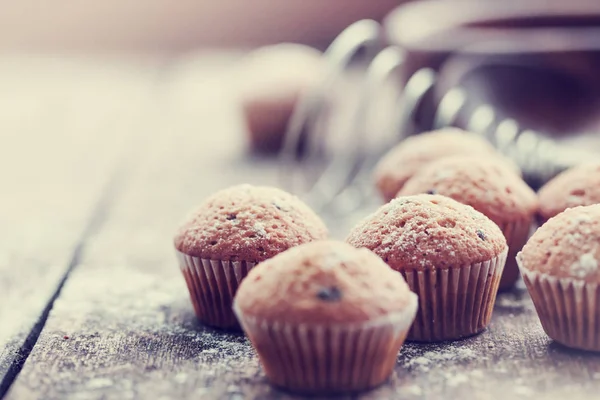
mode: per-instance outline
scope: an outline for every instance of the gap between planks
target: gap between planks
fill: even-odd
[[[86,245],[90,237],[99,231],[111,206],[111,199],[121,190],[127,171],[123,163],[119,163],[105,187],[101,192],[100,198],[92,211],[84,229],[73,250],[66,271],[60,280],[56,289],[48,301],[41,314],[17,352],[7,372],[0,383],[0,399],[2,399],[8,392],[12,384],[17,378],[35,345],[43,329],[51,311],[55,301],[59,296],[64,285],[73,270],[78,266]]]
[[[27,192],[19,182],[46,182],[44,177],[51,176],[50,182],[69,182],[61,186],[43,186],[42,197],[50,190],[58,191],[75,204],[84,204],[85,211],[76,218],[77,228],[59,261],[49,257],[37,244],[33,251],[44,263],[44,267],[59,266],[44,284],[43,296],[25,311],[32,313],[23,324],[7,328],[9,343],[4,347],[0,339],[0,399],[5,397],[19,376],[46,325],[65,284],[79,264],[91,237],[98,232],[115,197],[128,177],[128,173],[139,157],[132,157],[132,149],[142,152],[146,142],[142,136],[151,131],[158,106],[157,101],[163,73],[168,66],[162,60],[105,59],[87,62],[70,58],[51,60],[41,57],[34,60],[2,57],[0,66],[5,74],[2,84],[16,74],[15,84],[18,88],[40,93],[38,102],[47,106],[39,119],[45,123],[23,120],[20,113],[14,111],[15,117],[3,119],[4,138],[15,141],[16,132],[25,132],[30,143],[41,145],[40,153],[48,156],[40,159],[29,153],[23,158],[26,146],[12,146],[15,159],[38,160],[39,167],[44,167],[44,162],[50,163],[49,176],[44,169],[32,175],[33,168],[21,170],[19,163],[6,165],[14,168],[6,173],[17,183],[13,196],[16,204]],[[58,230],[51,225],[60,224],[73,213],[70,205],[57,207],[39,201],[31,203],[47,212],[58,213],[60,218],[49,219],[35,214],[32,218],[49,229],[46,236]],[[37,109],[38,103],[26,99],[13,108],[19,111],[19,106],[31,114],[42,113]],[[6,277],[9,284],[22,284],[27,280],[13,277],[8,269]],[[74,196],[80,193],[96,192],[90,198]],[[55,169],[52,156],[60,158]],[[23,276],[37,272],[23,269]],[[15,303],[17,313],[22,313],[20,305]],[[21,78],[30,75],[34,82]],[[76,191],[71,181],[79,184]],[[38,282],[34,278],[32,289]],[[79,183],[80,176],[85,184]],[[99,178],[101,183],[95,186]]]

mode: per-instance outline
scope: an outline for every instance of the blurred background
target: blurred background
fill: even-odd
[[[91,2],[84,0],[59,0],[48,2],[26,1],[2,2],[0,17],[0,50],[6,51],[79,52],[126,52],[175,53],[194,50],[204,47],[246,47],[288,41],[325,45],[347,25],[362,18],[380,19],[403,0],[380,0],[374,1],[352,0],[282,0],[225,0],[221,1],[199,0],[183,0],[175,2],[164,0],[111,0],[99,2]]]
[[[523,132],[533,132],[588,148],[598,148],[600,81],[596,73],[600,64],[600,7],[595,1],[581,0],[567,2],[554,0],[509,1],[453,0],[404,1],[398,0],[251,0],[198,1],[134,0],[92,2],[81,0],[42,2],[27,0],[0,4],[0,165],[7,172],[3,179],[35,194],[47,179],[40,179],[40,165],[56,166],[59,153],[85,154],[104,142],[115,153],[133,143],[141,143],[159,135],[205,135],[212,145],[227,139],[231,155],[252,151],[270,155],[280,150],[290,117],[300,95],[320,85],[327,68],[321,53],[348,25],[365,18],[383,22],[370,58],[390,43],[403,51],[396,81],[387,86],[401,92],[417,71],[429,70],[436,74],[417,106],[393,101],[390,108],[368,106],[384,115],[384,124],[358,132],[356,116],[363,117],[359,101],[345,109],[337,104],[357,95],[358,89],[344,82],[326,95],[336,98],[323,103],[340,124],[337,130],[328,129],[327,136],[337,145],[349,142],[359,143],[356,134],[385,137],[375,147],[362,149],[376,155],[405,136],[448,124],[478,129],[495,143],[497,129],[504,128],[512,142]],[[555,150],[524,134],[523,148],[508,149],[511,156],[537,174],[541,161],[531,155],[543,147],[548,159],[559,159]],[[68,162],[55,174],[75,173]],[[399,125],[393,121],[403,113],[409,116]],[[19,208],[27,200],[12,196]],[[231,134],[210,135],[217,131]],[[553,168],[544,179],[556,172]]]

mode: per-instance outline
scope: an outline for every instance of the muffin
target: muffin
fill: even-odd
[[[281,148],[288,123],[296,104],[302,93],[316,87],[323,78],[325,70],[325,62],[318,50],[304,45],[287,43],[263,47],[251,53],[241,62],[239,74],[240,100],[243,117],[249,137],[250,146],[254,151],[266,153],[276,152]]]
[[[205,324],[221,328],[237,328],[238,324],[231,308],[234,295],[241,281],[256,264],[292,247],[315,240],[327,238],[327,229],[319,217],[307,206],[294,196],[275,188],[240,185],[220,191],[211,196],[189,215],[176,234],[174,241],[183,274],[188,287],[195,312],[199,320]]]
[[[535,193],[510,167],[494,158],[486,159],[479,157],[460,157],[456,156],[442,159],[425,166],[406,182],[402,189],[398,192],[398,197],[423,193],[435,193],[450,197],[461,203],[469,205],[485,215],[498,225],[504,234],[509,247],[508,257],[500,283],[500,290],[512,288],[519,277],[519,271],[515,258],[527,240],[538,206],[538,201]]]
[[[518,167],[499,154],[485,139],[457,128],[447,128],[409,137],[388,152],[375,167],[374,177],[377,188],[386,202],[393,199],[408,179],[424,166],[431,162],[448,156],[459,155],[480,155],[484,157],[496,157],[505,161],[518,171]]]
[[[585,350],[600,351],[600,270],[598,262],[600,258],[600,204],[571,208],[552,218],[534,233],[517,257],[518,262],[526,284],[545,332],[556,341],[570,347]]]
[[[505,239],[497,225],[484,215],[471,207],[444,196],[424,194],[397,198],[386,204],[355,227],[347,238],[347,242],[357,248],[365,247],[381,257],[392,269],[400,272],[405,278],[411,290],[417,294],[419,299],[419,308],[416,319],[408,335],[409,340],[429,342],[458,339],[476,334],[484,330],[489,323],[508,249]]]
[[[547,183],[539,190],[539,202],[540,200],[539,214],[541,223],[569,208],[600,203],[600,163],[588,163],[574,167],[563,172]]]
[[[242,326],[256,350],[267,376],[274,385],[293,391],[315,394],[325,394],[360,391],[379,385],[389,377],[395,365],[398,351],[402,345],[416,312],[417,300],[400,274],[392,270],[373,253],[365,249],[356,249],[343,242],[319,241],[298,246],[276,256],[253,269],[242,283],[235,298],[234,307]]]

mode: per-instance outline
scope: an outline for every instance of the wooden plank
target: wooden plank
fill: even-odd
[[[0,60],[0,180],[2,186],[0,214],[0,345],[0,397],[11,383],[36,340],[45,320],[48,308],[67,273],[77,259],[82,238],[91,232],[103,207],[102,198],[112,190],[112,176],[123,149],[120,144],[128,142],[135,130],[131,129],[135,112],[145,100],[151,81],[148,70],[141,68],[134,76],[130,70],[121,71],[109,63],[90,64],[80,60],[64,60],[51,58],[5,57]]]
[[[108,216],[99,233],[90,239],[78,267],[72,273],[53,309],[39,340],[8,395],[7,399],[54,398],[184,399],[213,398],[285,399],[296,398],[268,386],[250,344],[242,335],[220,332],[200,326],[195,320],[187,292],[173,254],[172,235],[180,219],[188,209],[215,190],[238,182],[275,183],[274,164],[244,158],[240,127],[227,88],[228,83],[206,69],[198,89],[190,92],[193,74],[174,70],[175,79],[165,97],[163,133],[152,143],[132,173],[123,192],[114,198]],[[492,326],[484,334],[455,343],[436,345],[407,344],[401,353],[392,379],[377,390],[364,394],[359,398],[438,399],[456,398],[473,399],[562,399],[567,395],[574,400],[596,396],[600,374],[600,358],[591,354],[568,351],[551,343],[543,333],[530,300],[524,289],[500,296]]]

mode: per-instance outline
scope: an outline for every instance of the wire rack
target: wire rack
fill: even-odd
[[[415,123],[415,117],[424,99],[440,86],[438,73],[430,68],[419,69],[400,84],[397,96],[393,100],[393,114],[383,126],[374,130],[369,123],[369,116],[379,94],[389,86],[390,79],[399,76],[406,59],[404,50],[394,45],[386,45],[382,25],[372,20],[361,20],[347,27],[332,43],[324,54],[328,68],[319,86],[308,92],[298,101],[289,123],[280,157],[281,184],[290,191],[302,196],[316,209],[343,216],[356,211],[377,199],[371,177],[373,166],[385,152],[408,136],[420,133]],[[516,119],[501,117],[490,104],[478,104],[468,109],[465,128],[472,133],[485,137],[502,153],[517,163],[527,181],[536,185],[543,183],[565,169],[596,157],[596,153],[562,145],[544,134],[521,126]],[[357,58],[363,59],[364,68],[360,68],[357,100],[352,111],[340,116],[347,122],[343,134],[333,137],[329,124],[331,95],[335,93],[335,83],[354,65]],[[455,125],[459,115],[465,114],[470,94],[460,85],[443,91],[433,113],[432,127],[436,129]]]

